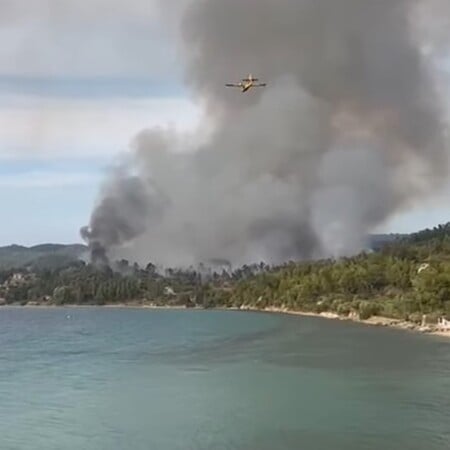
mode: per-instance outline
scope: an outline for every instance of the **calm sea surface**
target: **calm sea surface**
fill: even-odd
[[[322,319],[252,313],[209,311],[178,311],[115,309],[14,309],[0,308],[0,450],[225,450],[450,450],[450,341],[435,337]]]

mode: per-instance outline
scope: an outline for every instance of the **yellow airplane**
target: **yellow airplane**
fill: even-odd
[[[253,78],[252,74],[249,74],[247,78],[243,78],[241,82],[237,83],[228,83],[224,86],[231,87],[236,87],[241,88],[241,93],[247,92],[250,88],[255,87],[265,87],[267,83],[258,83],[256,84],[255,82],[260,80],[257,78]]]

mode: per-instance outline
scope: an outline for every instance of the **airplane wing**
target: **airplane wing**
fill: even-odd
[[[242,85],[238,84],[232,83],[229,83],[225,84],[225,86],[230,87],[239,87]]]
[[[268,84],[264,83],[260,83],[253,86],[257,87],[264,87]]]

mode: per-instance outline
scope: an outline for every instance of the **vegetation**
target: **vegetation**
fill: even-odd
[[[13,268],[25,267],[34,268],[46,268],[53,269],[64,266],[71,262],[77,261],[82,255],[87,253],[87,247],[80,244],[67,245],[57,244],[42,244],[30,247],[15,245],[0,247],[0,270],[5,270]]]
[[[215,307],[243,307],[263,309],[267,307],[283,308],[308,312],[331,312],[341,315],[357,314],[362,320],[375,315],[418,322],[425,313],[430,321],[435,321],[440,316],[450,317],[450,223],[432,229],[390,240],[378,250],[343,259],[302,262],[290,262],[278,267],[270,267],[262,263],[243,267],[231,273],[224,271],[220,273],[203,270],[178,270],[168,269],[160,274],[152,263],[144,268],[129,265],[128,261],[119,261],[113,271],[110,267],[100,269],[80,261],[72,262],[58,268],[12,269],[0,271],[0,296],[5,304],[34,302],[60,305],[73,304],[137,303],[142,304],[195,306],[204,308]]]

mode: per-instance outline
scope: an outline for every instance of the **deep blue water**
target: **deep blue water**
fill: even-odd
[[[315,318],[238,312],[111,309],[20,309],[0,308],[0,450],[255,450],[395,450],[450,450],[450,341],[440,338],[387,329]]]

